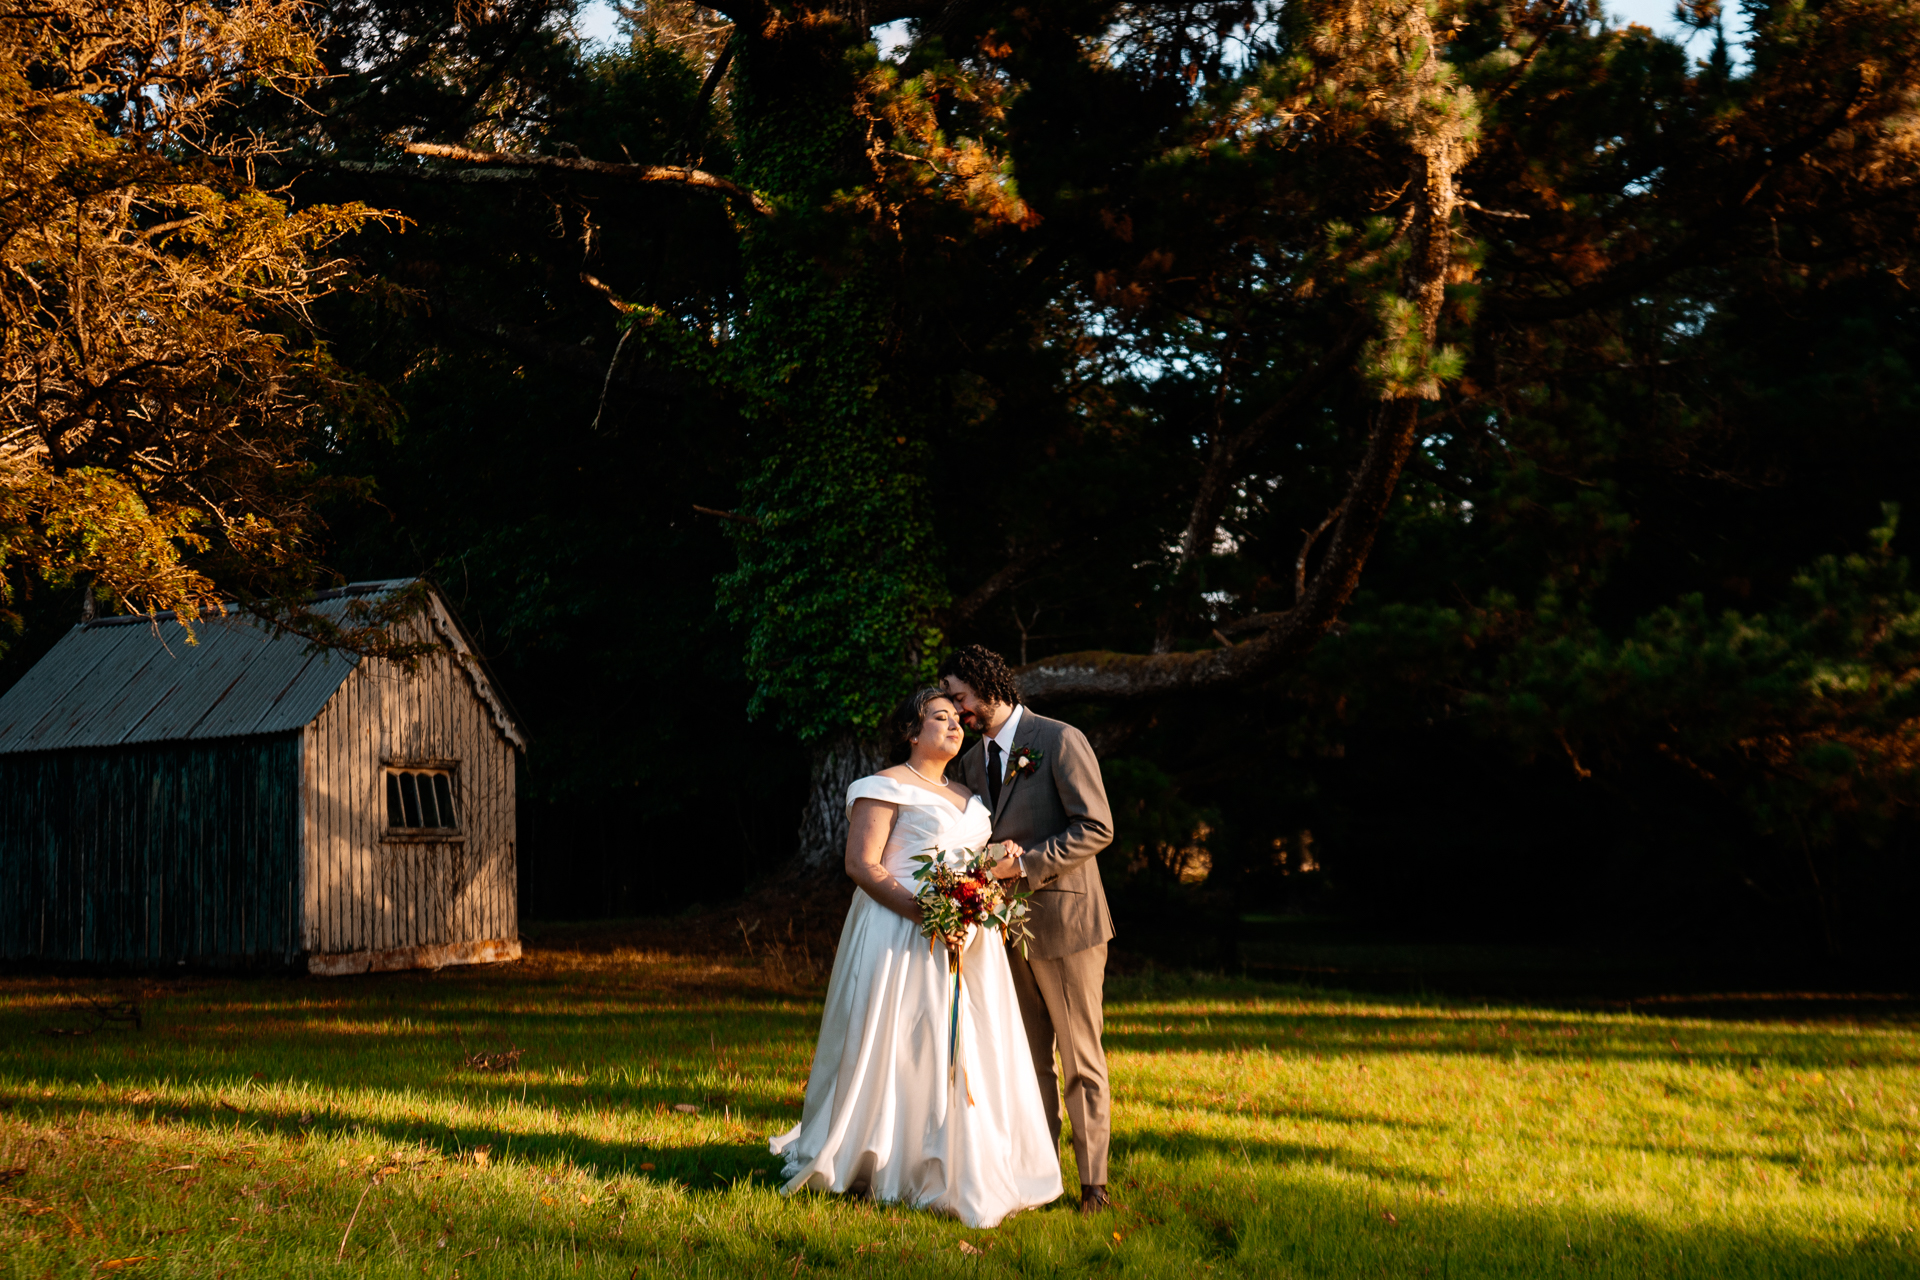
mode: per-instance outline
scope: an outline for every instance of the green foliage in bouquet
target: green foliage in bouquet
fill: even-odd
[[[957,867],[949,865],[936,854],[920,854],[912,860],[919,865],[912,877],[923,886],[915,895],[922,911],[921,933],[933,943],[944,944],[950,956],[958,957],[970,926],[997,929],[1007,943],[1019,946],[1024,956],[1032,938],[1027,918],[1030,893],[994,879],[990,871],[999,860],[990,844],[978,850],[966,850],[964,861]]]

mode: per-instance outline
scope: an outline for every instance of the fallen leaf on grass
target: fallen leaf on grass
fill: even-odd
[[[966,1255],[975,1256],[979,1256],[983,1255],[985,1251],[976,1247],[967,1241],[963,1240],[958,1245],[959,1251]]]
[[[655,1165],[650,1163],[642,1163],[639,1167],[642,1172],[651,1172],[655,1171]]]
[[[28,1173],[27,1167],[23,1166],[0,1170],[0,1188],[5,1188]]]
[[[140,1255],[104,1261],[98,1264],[98,1270],[111,1270],[131,1266],[147,1260],[155,1260],[159,1255]]]
[[[675,1104],[672,1109],[678,1113],[691,1115],[696,1113],[701,1109],[696,1104],[682,1103],[680,1104]]]
[[[1391,1225],[1398,1225],[1398,1218],[1389,1210],[1384,1210],[1382,1214],[1382,1218]]]
[[[469,1157],[472,1163],[479,1167],[484,1168],[488,1167],[490,1162],[490,1145],[473,1148],[469,1153]]]
[[[129,1104],[138,1106],[153,1102],[157,1095],[152,1092],[144,1090],[135,1090],[125,1095],[124,1101]]]
[[[1122,1234],[1118,1231],[1112,1232],[1113,1239],[1117,1242],[1121,1242],[1123,1238]]]

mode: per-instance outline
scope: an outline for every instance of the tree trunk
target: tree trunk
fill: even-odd
[[[887,766],[880,744],[844,731],[814,746],[810,784],[799,823],[797,865],[804,871],[827,871],[839,866],[847,845],[846,791],[852,783]]]

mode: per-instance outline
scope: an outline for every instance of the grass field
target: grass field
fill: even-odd
[[[817,990],[777,959],[725,961],[632,951],[591,955],[556,949],[498,969],[344,979],[0,980],[0,1275],[524,1277],[1022,1275],[1887,1277],[1919,1274],[1920,1028],[1899,1020],[1791,1022],[1684,1020],[1332,995],[1237,980],[1145,974],[1110,984],[1108,1036],[1115,1088],[1113,1214],[1082,1222],[1067,1201],[982,1233],[915,1211],[817,1196],[782,1199],[764,1137],[797,1119],[817,1016]],[[137,999],[144,1026],[109,1023],[90,1033],[92,1000]],[[465,1060],[513,1049],[518,1062],[486,1071]]]

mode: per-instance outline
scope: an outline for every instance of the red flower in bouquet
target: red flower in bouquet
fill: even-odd
[[[921,865],[912,876],[922,886],[915,895],[922,912],[921,932],[933,944],[944,944],[955,965],[971,928],[998,928],[1007,942],[1026,947],[1030,939],[1027,917],[1027,893],[993,878],[990,870],[1000,861],[991,844],[983,849],[961,851],[960,861],[953,865],[937,854],[920,855],[912,860]]]

